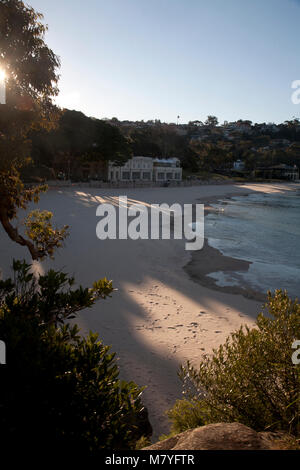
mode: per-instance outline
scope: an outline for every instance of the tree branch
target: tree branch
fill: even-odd
[[[6,212],[2,208],[2,211],[0,208],[0,222],[2,225],[4,229],[10,238],[12,240],[22,246],[26,246],[28,249],[30,253],[33,260],[37,260],[42,257],[45,256],[45,253],[36,249],[34,245],[31,241],[26,239],[19,234],[17,228],[13,227],[11,224]]]

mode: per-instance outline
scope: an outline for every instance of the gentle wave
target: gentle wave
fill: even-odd
[[[213,206],[218,209],[224,209],[208,214],[205,219],[205,235],[208,239],[208,243],[222,252],[225,256],[246,260],[252,263],[247,272],[218,272],[210,274],[220,286],[236,285],[244,287],[249,286],[254,289],[261,292],[278,289],[287,289],[290,296],[300,298],[300,195],[297,191],[287,194],[253,194],[246,196],[238,196],[228,200],[223,200]]]

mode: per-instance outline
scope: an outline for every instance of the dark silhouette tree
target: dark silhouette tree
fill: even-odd
[[[30,201],[37,202],[40,194],[46,187],[25,188],[20,177],[20,169],[30,161],[30,145],[29,134],[33,129],[50,128],[54,126],[58,116],[58,111],[53,103],[53,99],[58,93],[57,83],[58,77],[59,58],[48,47],[44,41],[44,36],[47,28],[41,21],[43,16],[19,0],[0,0],[0,67],[6,77],[6,103],[0,105],[0,222],[10,238],[17,243],[27,247],[33,259],[38,259],[48,255],[52,255],[55,247],[59,246],[66,235],[66,226],[61,230],[52,228],[49,218],[36,212],[36,221],[33,216],[27,226],[26,234],[20,234],[17,228],[12,225],[12,220],[16,217],[18,209],[25,209]],[[43,234],[47,235],[47,240],[43,238]]]
[[[206,121],[205,120],[205,125],[209,126],[210,127],[216,127],[218,124],[218,119],[217,117],[212,115],[208,115]]]

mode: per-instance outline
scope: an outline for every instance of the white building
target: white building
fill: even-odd
[[[176,158],[168,159],[161,159],[157,158],[153,160],[153,181],[182,181],[182,168],[180,168],[180,160]]]
[[[113,161],[109,161],[108,166],[108,181],[141,181],[148,182],[152,181],[156,182],[175,181],[182,181],[182,170],[180,167],[180,162],[178,158],[167,159],[163,159],[139,156],[135,156],[129,160],[122,166],[116,166]]]

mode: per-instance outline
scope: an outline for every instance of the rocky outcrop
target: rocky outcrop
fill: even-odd
[[[144,450],[270,450],[280,448],[277,443],[283,439],[283,435],[276,433],[260,433],[240,423],[217,423],[196,428],[196,429],[186,431],[168,439],[156,443],[143,449]]]

